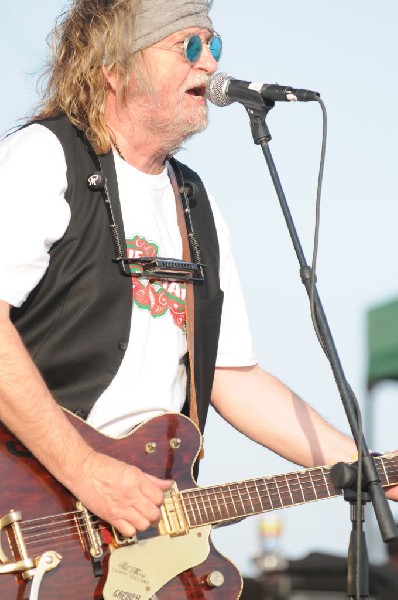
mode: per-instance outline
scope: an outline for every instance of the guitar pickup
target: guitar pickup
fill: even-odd
[[[171,537],[183,536],[189,532],[189,527],[187,517],[182,505],[179,492],[175,484],[171,489],[166,491],[164,495],[164,500],[161,509],[162,517],[159,524],[159,531],[161,535],[168,535]]]

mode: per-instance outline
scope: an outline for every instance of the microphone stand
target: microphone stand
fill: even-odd
[[[371,501],[374,509],[383,541],[387,542],[397,538],[397,529],[390,508],[379,479],[374,461],[358,423],[357,406],[353,392],[346,379],[315,284],[313,294],[317,327],[320,333],[325,352],[330,363],[354,439],[358,448],[362,448],[362,455],[359,462],[362,466],[362,477],[365,485],[359,499],[356,492],[357,471],[355,465],[339,463],[332,468],[331,473],[332,481],[335,488],[344,490],[344,499],[350,503],[350,513],[352,524],[348,557],[348,579],[347,598],[352,599],[362,599],[369,598],[369,571],[365,535],[363,531],[364,507],[367,502]],[[261,146],[280,204],[300,267],[300,277],[309,297],[311,298],[312,276],[312,269],[307,265],[303,251],[285,196],[268,144],[272,140],[266,121],[267,114],[274,106],[274,102],[259,101],[257,97],[240,100],[249,115],[252,135],[255,144]]]

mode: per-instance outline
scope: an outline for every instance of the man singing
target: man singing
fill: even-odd
[[[207,128],[206,85],[221,56],[222,42],[211,21],[208,0],[74,0],[53,31],[53,51],[41,104],[27,125],[4,139],[0,146],[0,178],[2,185],[0,235],[0,418],[55,478],[96,515],[129,537],[158,521],[164,493],[172,483],[97,451],[80,435],[65,414],[64,407],[109,436],[120,437],[150,417],[170,412],[185,412],[204,429],[209,403],[233,426],[253,440],[296,463],[308,466],[352,460],[356,450],[353,441],[333,428],[280,381],[257,366],[241,290],[224,222],[197,174],[172,157],[184,141]],[[391,489],[390,497],[398,499],[398,489]],[[22,176],[29,186],[15,185]]]

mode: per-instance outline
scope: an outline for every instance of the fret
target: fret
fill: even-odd
[[[280,496],[277,482],[275,477],[270,480],[268,480],[268,490],[271,500],[272,508],[274,509],[278,509],[283,507],[283,504]]]
[[[194,500],[196,505],[196,514],[194,510],[195,521],[197,525],[198,523],[198,517],[201,517],[201,511],[199,506],[197,494],[194,494],[193,497]],[[200,521],[199,522],[200,524]]]
[[[214,496],[215,498],[216,507],[218,511],[219,515],[219,520],[222,520],[224,515],[224,514],[221,507],[219,502],[219,498],[220,494],[217,494],[217,491]],[[226,509],[225,503],[224,506]]]
[[[188,494],[186,494],[184,499],[183,505],[184,507],[186,516],[188,520],[189,525],[193,526],[197,524],[196,521],[196,516],[193,510],[192,505],[192,498],[193,497]],[[193,515],[195,522],[191,522],[190,514],[191,515]]]
[[[388,469],[390,481],[389,480],[389,484],[398,483],[398,472],[397,468],[398,464],[398,456],[396,455],[391,455],[386,458],[385,465]]]
[[[278,500],[280,503],[280,508],[283,508],[285,505],[281,493],[281,482],[283,478],[279,475],[278,474],[275,478],[274,476],[274,482],[275,486],[278,496]]]
[[[286,494],[285,490],[286,486],[286,481],[284,476],[280,476],[274,477],[277,488],[279,498],[281,503],[281,507],[285,507],[288,503],[285,499]]]
[[[384,456],[375,458],[377,469],[378,474],[382,484],[385,485],[390,485],[398,482],[398,455],[390,454],[390,453]]]
[[[312,486],[313,492],[314,490],[314,494],[316,501],[318,498],[317,491],[312,477],[313,471],[310,470],[308,473],[309,477]]]
[[[305,501],[308,502],[312,501],[317,499],[315,490],[310,473],[310,471],[306,471],[306,472],[299,473],[299,477],[300,476],[303,483],[303,488]]]
[[[291,501],[291,505],[293,505],[295,504],[289,482],[287,473],[284,477],[285,477],[286,484],[288,489]]]
[[[235,492],[236,490],[235,496],[240,502],[242,511],[240,512],[236,511],[239,516],[244,516],[247,514],[246,510],[245,505],[243,502],[242,495],[240,491],[240,489],[242,486],[242,484],[240,482],[239,484],[235,484]]]
[[[230,509],[231,503],[233,507],[233,500],[231,492],[227,490],[230,496],[231,502],[229,503],[227,502],[227,498],[224,492],[223,487],[222,485],[220,488],[220,495],[223,500],[225,511],[223,512],[224,518],[224,519],[229,518],[231,518]]]
[[[242,507],[242,512],[238,512],[239,516],[245,516],[257,514],[264,511],[263,504],[259,493],[259,489],[256,480],[246,480],[248,481],[239,482],[237,489],[240,499]]]
[[[258,480],[253,480],[253,481],[255,488],[256,493],[260,503],[261,508],[261,512],[263,512],[265,509],[263,503],[262,497],[260,494],[260,492],[258,486]],[[267,491],[267,487],[265,486],[266,491]],[[269,497],[269,494],[268,495]]]
[[[264,511],[263,503],[259,493],[258,485],[256,480],[248,480],[245,484],[247,496],[250,504],[250,510],[251,514],[257,514]]]
[[[239,514],[237,510],[233,495],[230,488],[230,487],[229,483],[226,487],[227,487],[227,491],[229,494],[231,499],[231,503],[233,508],[235,512],[235,516],[238,516]]]
[[[263,479],[253,479],[249,481],[251,487],[248,490],[253,508],[257,513],[262,512],[270,508],[267,503],[264,494],[267,490]]]
[[[328,497],[329,496],[331,495],[329,489],[329,487],[325,471],[324,469],[321,469],[322,474],[324,482],[325,482],[325,489]]]
[[[317,500],[322,499],[329,497],[329,493],[327,484],[325,486],[323,482],[326,482],[324,469],[322,468],[317,468],[312,470],[312,473],[317,475],[319,477],[318,481],[320,482],[315,486],[316,494],[316,498]]]
[[[243,483],[245,486],[249,502],[250,502],[251,510],[251,511],[254,515],[256,511],[255,511],[252,500],[250,491],[248,487],[248,482],[244,481]]]
[[[304,492],[303,488],[299,474],[300,473],[295,473],[295,475],[297,479],[299,486],[302,498],[302,502],[305,502]]]
[[[208,500],[208,504],[207,505],[212,514],[212,519],[211,517],[210,521],[215,521],[215,514],[212,501],[211,500],[210,489],[207,489],[206,492],[204,501],[205,507],[206,505],[206,499]],[[206,515],[208,518],[208,512],[206,507]],[[211,489],[214,495],[214,488],[211,488]]]
[[[198,498],[198,496],[195,496],[196,504],[199,518],[200,517],[202,521],[203,519],[203,512],[201,506],[203,503],[203,499],[201,493]],[[200,504],[199,502],[200,500]]]
[[[252,480],[253,486],[253,496],[256,495],[255,500],[256,505],[260,506],[260,512],[268,511],[272,509],[270,498],[266,481],[263,478],[259,479]]]
[[[225,484],[219,488],[220,495],[224,498],[225,512],[223,515],[224,519],[226,518],[233,519],[237,517],[245,516],[246,514],[245,508],[242,501],[240,497],[239,489],[237,484]],[[241,507],[240,511],[236,501],[240,500]]]
[[[289,483],[291,496],[292,497],[292,501],[291,505],[301,504],[305,501],[304,494],[304,489],[301,481],[297,474],[293,473],[287,475],[287,479]]]
[[[378,461],[380,464],[380,461],[384,472],[385,477],[385,481],[387,485],[390,483],[389,477],[387,473],[385,462],[383,459],[379,459]]]
[[[209,518],[207,509],[205,499],[203,495],[203,490],[200,490],[197,499],[198,508],[199,508],[200,519],[206,522],[209,522]]]
[[[222,488],[223,487],[219,486],[210,488],[214,491],[214,496],[218,511],[220,515],[220,521],[224,520],[229,517],[229,511],[228,504],[223,493]]]
[[[265,486],[265,490],[267,494],[270,506],[270,507],[273,511],[275,507],[274,506],[270,492],[269,485],[267,482],[267,481],[264,477],[263,481]]]

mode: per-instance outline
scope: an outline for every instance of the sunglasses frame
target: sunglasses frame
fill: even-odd
[[[199,61],[203,51],[204,44],[207,45],[213,57],[218,63],[221,58],[223,45],[221,36],[218,33],[214,32],[211,38],[207,42],[203,42],[198,34],[192,34],[187,37],[184,41],[182,47],[183,45],[183,53],[184,57],[190,64],[194,64]],[[193,38],[197,38],[200,42],[201,46],[197,58],[191,60],[188,55],[188,46],[190,42],[191,42]],[[220,40],[220,50],[218,58],[215,57],[211,49],[211,45],[214,40]]]

